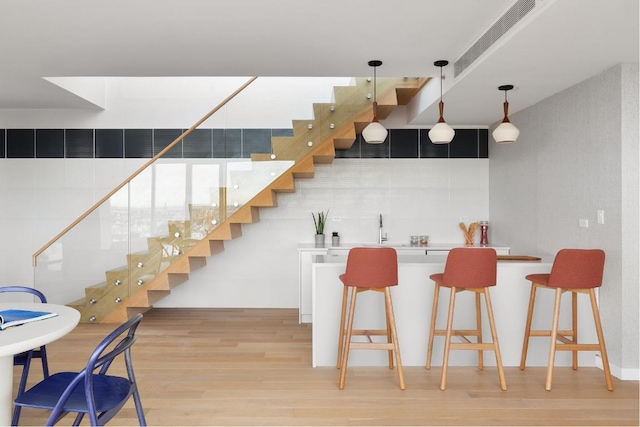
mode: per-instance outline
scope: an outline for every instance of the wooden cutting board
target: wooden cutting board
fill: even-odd
[[[502,261],[502,260],[523,261],[539,261],[542,259],[539,257],[520,255],[498,255],[496,260]]]

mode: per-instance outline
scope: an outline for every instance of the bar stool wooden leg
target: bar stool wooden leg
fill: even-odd
[[[391,343],[393,338],[392,335],[392,325],[390,319],[394,316],[390,316],[389,309],[386,300],[387,299],[386,294],[388,288],[385,288],[385,320],[386,318],[387,343]],[[388,352],[388,365],[389,369],[393,369],[394,365],[394,359],[393,350],[389,349]]]
[[[498,373],[499,377],[500,387],[503,391],[508,389],[507,388],[499,346],[498,337],[495,324],[490,296],[488,288],[484,288],[485,303],[486,303],[489,322],[492,338]]]
[[[445,337],[445,344],[442,368],[440,389],[445,391],[446,387],[447,372],[450,348],[451,344],[453,317],[455,304],[456,288],[452,286],[451,290],[450,297],[446,330]]]
[[[482,344],[482,330],[481,307],[481,297],[479,292],[475,292],[476,317],[477,333],[477,342]],[[481,371],[484,365],[483,362],[483,350],[478,350],[478,367]]]
[[[604,337],[599,314],[599,309],[598,309],[594,290],[593,288],[589,290],[589,295],[594,319],[598,341],[600,348],[601,358],[602,360],[606,383],[607,388],[609,391],[613,391],[613,385],[606,348],[605,344]]]
[[[435,330],[435,325],[436,321],[439,293],[440,287],[438,283],[435,283],[434,292],[433,303],[430,327],[427,350],[427,356],[425,368],[430,370],[431,366],[431,363]]]
[[[524,371],[525,367],[526,361],[531,330],[532,317],[533,313],[536,293],[537,288],[533,282],[531,288],[529,302],[526,324],[525,328],[525,332],[521,357],[520,365],[520,369]]]
[[[389,287],[384,288],[385,298],[386,311],[388,316],[388,323],[390,324],[391,334],[391,339],[393,343],[393,352],[395,352],[395,358],[398,375],[398,380],[400,389],[403,390],[405,389],[405,384],[402,364],[400,351],[399,347],[398,342],[397,332],[395,324],[395,319],[392,302],[391,295]]]
[[[577,310],[577,296],[578,296],[577,292],[571,292],[572,296],[572,340],[573,344],[578,344],[578,333]],[[578,350],[572,350],[572,366],[573,370],[578,370]]]
[[[549,359],[545,386],[545,390],[550,391],[551,389],[552,383],[556,349],[558,330],[560,307],[561,298],[562,294],[562,289],[557,288],[555,293],[554,314],[553,312],[552,328],[550,338]]]
[[[355,311],[356,299],[357,293],[355,289],[351,293],[351,300],[349,309],[349,313],[347,323],[347,330],[346,334],[342,360],[341,364],[341,368],[339,384],[339,388],[340,390],[344,389],[345,382],[346,378],[348,358],[353,329],[353,323]]]
[[[343,286],[343,292],[341,312],[339,339],[338,351],[336,367],[340,369],[342,365],[342,361],[344,348],[345,328],[344,330],[345,325],[346,309],[348,297],[348,286]]]

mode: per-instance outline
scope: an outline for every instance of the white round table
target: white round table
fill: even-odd
[[[0,310],[11,309],[23,309],[41,311],[56,312],[58,316],[6,329],[0,331],[0,425],[10,425],[13,405],[13,356],[17,354],[49,343],[65,335],[74,329],[80,319],[80,313],[75,309],[61,305],[36,303],[0,303]]]

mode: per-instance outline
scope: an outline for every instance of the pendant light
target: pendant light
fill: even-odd
[[[442,68],[450,63],[446,60],[439,60],[434,62],[434,66],[440,67],[440,92],[439,113],[440,115],[437,124],[429,131],[428,136],[433,144],[447,144],[451,142],[455,134],[454,129],[446,123],[443,116],[444,106],[442,95],[443,91],[442,87],[443,77]]]
[[[368,62],[369,66],[373,67],[373,81],[374,85],[373,108],[373,118],[371,123],[365,127],[365,128],[362,132],[362,136],[367,143],[372,144],[380,144],[384,142],[388,133],[387,129],[378,122],[377,114],[376,87],[376,68],[382,64],[382,61],[378,60],[372,60]]]
[[[492,135],[495,141],[502,144],[510,143],[515,142],[519,135],[519,130],[509,121],[508,114],[508,109],[507,92],[515,87],[512,85],[503,85],[498,87],[499,90],[505,92],[504,110],[504,117],[502,123],[493,131]]]

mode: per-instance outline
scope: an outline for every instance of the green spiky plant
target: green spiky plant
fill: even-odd
[[[312,212],[312,215],[316,232],[316,234],[324,234],[324,230],[329,210],[325,211],[327,212],[318,212],[317,215]]]

